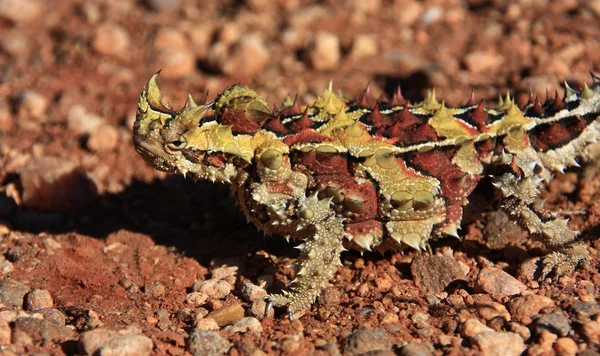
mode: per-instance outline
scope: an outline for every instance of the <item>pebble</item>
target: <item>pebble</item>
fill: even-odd
[[[466,55],[464,58],[465,65],[470,72],[481,73],[492,72],[496,72],[503,63],[504,61],[504,57],[498,54],[485,51],[475,51]]]
[[[269,62],[271,55],[264,42],[260,37],[251,35],[242,37],[232,45],[228,45],[223,42],[219,42],[212,46],[209,52],[208,61],[221,72],[230,76],[239,76],[246,77],[258,74],[262,72]]]
[[[562,337],[557,339],[554,345],[554,349],[558,355],[563,356],[575,356],[578,351],[578,347],[576,343],[573,339],[566,337]]]
[[[33,91],[27,91],[21,94],[20,101],[19,111],[33,118],[38,120],[43,119],[46,115],[48,104],[48,99],[43,95]]]
[[[0,40],[0,48],[5,52],[14,58],[25,55],[29,50],[31,45],[29,39],[22,31],[16,30],[12,30],[6,33]]]
[[[240,303],[235,303],[237,304],[232,304],[212,312],[207,315],[206,318],[210,318],[216,321],[220,327],[233,324],[244,317],[245,312]]]
[[[9,105],[6,100],[0,99],[0,132],[8,132],[12,130],[15,126],[14,116],[11,112]]]
[[[524,340],[528,340],[531,336],[531,332],[529,328],[517,322],[509,322],[508,325],[508,330],[516,333],[520,335]]]
[[[83,170],[73,162],[57,157],[46,156],[32,159],[25,165],[20,174],[22,189],[22,206],[29,209],[36,209],[51,212],[65,211],[84,207],[96,198],[97,190],[95,185]]]
[[[81,135],[89,134],[95,131],[99,126],[103,125],[103,119],[99,116],[95,114],[88,112],[84,106],[80,104],[77,104],[70,107],[67,111],[67,127],[75,133]]]
[[[87,148],[94,152],[109,152],[114,150],[118,146],[119,142],[120,135],[118,129],[112,125],[108,124],[102,124],[90,133],[89,137],[86,144]]]
[[[264,319],[266,317],[273,318],[274,316],[274,310],[275,309],[271,308],[268,313],[265,314],[267,302],[265,300],[261,299],[256,299],[258,300],[253,301],[249,311],[250,315],[254,316],[260,320]]]
[[[342,351],[345,356],[355,356],[362,355],[367,353],[374,354],[379,351],[391,351],[392,344],[386,332],[382,330],[374,329],[366,329],[357,331],[349,335],[343,340],[341,345]]]
[[[350,57],[354,59],[359,59],[364,57],[373,56],[377,54],[379,49],[377,41],[377,37],[373,35],[360,34],[354,39],[350,53]]]
[[[438,20],[444,15],[444,12],[443,8],[439,7],[433,7],[428,9],[421,15],[421,16],[419,20],[421,23],[426,24],[430,24],[437,21]]]
[[[15,307],[22,308],[25,295],[29,292],[30,288],[26,285],[18,281],[8,278],[0,280],[0,302],[7,306],[11,307]]]
[[[39,0],[2,0],[0,3],[0,17],[8,20],[14,23],[23,23],[31,21],[41,14],[43,7],[43,3]]]
[[[475,282],[475,292],[484,292],[490,294],[493,298],[498,299],[507,296],[511,296],[520,294],[528,288],[524,284],[504,271],[494,267],[486,267],[480,271]]]
[[[36,312],[42,314],[44,319],[47,320],[54,322],[60,325],[65,325],[66,323],[66,318],[65,314],[61,311],[57,309],[53,308],[44,308],[42,309],[37,309]]]
[[[459,263],[451,257],[446,256],[424,255],[418,255],[413,260],[411,267],[411,273],[417,286],[428,292],[438,295],[444,291],[449,284],[458,279],[464,279],[466,275],[465,272]]]
[[[221,280],[210,279],[205,281],[199,281],[195,282],[193,286],[193,290],[205,294],[210,298],[221,299],[229,295],[232,289],[231,285],[225,281]]]
[[[569,310],[574,315],[574,319],[578,322],[583,324],[588,321],[594,316],[600,314],[600,305],[590,302],[575,301],[570,307]]]
[[[260,334],[262,331],[262,326],[260,322],[257,318],[251,317],[246,317],[239,320],[232,325],[225,328],[225,330],[234,333],[247,333]]]
[[[215,320],[211,318],[202,318],[204,319],[197,320],[195,324],[195,328],[196,330],[207,331],[214,331],[219,330],[219,326]]]
[[[434,349],[432,345],[426,342],[410,342],[401,349],[399,353],[400,356],[427,356],[434,355]]]
[[[491,332],[495,331],[482,323],[477,319],[473,319],[468,319],[461,325],[460,332],[462,336],[471,338],[481,333],[487,332]]]
[[[146,2],[151,9],[158,12],[173,12],[179,9],[181,5],[181,0],[146,0]]]
[[[156,49],[181,49],[190,45],[184,33],[177,28],[169,27],[160,28],[158,32],[154,38],[153,44]]]
[[[589,2],[587,2],[587,6],[595,15],[595,16],[600,18],[600,0],[593,0]]]
[[[39,289],[32,289],[25,297],[25,310],[32,311],[44,308],[51,308],[54,306],[52,297],[47,290]]]
[[[525,351],[526,346],[522,338],[518,334],[511,332],[500,332],[493,331],[487,332],[480,333],[473,337],[472,340],[474,346],[478,347],[482,354],[488,356],[519,356]]]
[[[541,309],[546,308],[554,307],[554,302],[550,298],[533,294],[521,296],[510,301],[509,306],[509,310],[513,319],[528,324],[531,322],[530,318],[538,314]]]
[[[16,320],[13,331],[13,339],[14,343],[24,346],[29,344],[32,340],[35,343],[57,341],[62,341],[69,340],[74,338],[74,334],[73,330],[65,326],[59,325],[51,321],[32,317],[24,317]]]
[[[153,344],[151,339],[141,334],[140,329],[133,327],[129,327],[118,331],[100,328],[88,331],[81,334],[79,341],[79,346],[80,352],[89,355],[109,355],[113,356],[122,355],[130,356],[139,355],[148,355],[152,352]]]
[[[326,32],[320,32],[315,35],[312,43],[308,50],[308,54],[311,66],[317,70],[323,71],[336,69],[339,66],[341,58],[340,44],[340,40],[337,35]]]
[[[476,303],[477,310],[479,314],[482,318],[486,320],[490,320],[501,316],[504,320],[508,321],[512,320],[510,314],[504,305],[496,302],[489,302],[485,303]]]
[[[200,292],[192,292],[186,295],[186,302],[191,305],[196,307],[205,304],[209,297],[205,294]]]
[[[0,316],[0,345],[6,345],[10,344],[11,340],[12,331],[10,326],[9,324],[4,318]]]
[[[197,330],[192,333],[189,340],[188,349],[194,356],[215,355],[222,355],[227,354],[232,345],[228,340],[224,338],[214,331],[199,331]]]
[[[598,342],[599,342],[600,338],[600,323],[596,321],[590,321],[586,323],[581,327],[581,330],[585,338],[591,341]]]
[[[404,28],[412,25],[416,23],[419,19],[424,11],[424,6],[419,2],[414,1],[398,3],[395,15],[395,18],[399,27]]]
[[[167,49],[159,51],[159,52],[156,58],[156,66],[162,69],[161,73],[163,77],[177,79],[185,77],[193,73],[196,69],[196,58],[193,52],[184,48],[180,48],[176,49]]]
[[[565,336],[571,331],[571,327],[569,319],[561,314],[555,313],[551,313],[543,315],[536,319],[534,325],[534,329],[535,333],[539,335],[543,331],[547,331],[551,333],[555,334],[559,336]]]
[[[242,295],[246,301],[251,302],[262,298],[267,295],[267,294],[266,290],[260,287],[250,283],[246,283],[242,286],[241,291]]]
[[[92,45],[93,49],[98,53],[104,55],[116,55],[126,50],[130,44],[130,37],[128,32],[124,28],[117,24],[109,23],[104,23],[99,25],[96,29]]]

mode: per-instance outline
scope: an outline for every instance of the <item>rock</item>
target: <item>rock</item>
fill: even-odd
[[[229,341],[221,336],[217,332],[211,331],[194,331],[190,337],[190,340],[188,345],[188,349],[194,356],[213,355],[222,355],[227,354],[232,345]]]
[[[444,12],[443,8],[439,7],[431,7],[424,12],[419,19],[420,22],[424,24],[430,24],[437,21],[438,20],[443,16]]]
[[[128,32],[124,28],[119,25],[111,23],[104,23],[99,25],[96,29],[92,45],[93,49],[98,53],[104,55],[114,55],[121,54],[130,46],[130,37]]]
[[[44,308],[53,308],[53,300],[51,295],[47,290],[37,289],[32,289],[25,297],[25,310],[33,311]]]
[[[424,255],[418,255],[413,260],[411,267],[411,273],[417,286],[428,292],[438,295],[443,292],[450,283],[458,279],[462,279],[466,276],[465,272],[457,261],[450,257],[446,256]]]
[[[219,42],[212,46],[209,52],[208,59],[211,66],[216,68],[226,75],[247,77],[261,73],[269,62],[271,55],[264,42],[259,36],[242,36],[233,46],[228,46],[223,42]]]
[[[476,303],[477,310],[479,314],[482,318],[486,320],[490,320],[497,317],[501,317],[505,320],[508,321],[512,320],[510,314],[504,305],[496,302],[490,302],[486,303]]]
[[[244,317],[244,310],[240,304],[236,303],[224,307],[218,310],[209,313],[206,317],[215,320],[220,327],[233,324]]]
[[[377,55],[379,50],[377,41],[377,37],[372,35],[360,34],[354,39],[350,53],[350,57],[354,59],[359,59],[365,57]]]
[[[246,317],[237,321],[234,325],[229,326],[224,330],[234,333],[247,333],[260,334],[262,331],[262,326],[260,322],[257,318],[251,317]]]
[[[269,311],[269,312],[265,314],[267,302],[263,299],[258,299],[253,301],[249,311],[249,314],[259,319],[260,320],[264,319],[266,317],[273,318],[274,316],[274,310],[272,307]]]
[[[504,57],[501,55],[484,51],[476,51],[467,54],[464,58],[465,65],[470,72],[481,73],[492,72],[496,72],[501,65],[502,65],[504,61]]]
[[[533,294],[522,296],[513,299],[509,304],[509,308],[511,315],[515,320],[524,322],[527,321],[531,322],[530,318],[538,314],[541,309],[546,308],[553,307],[554,305],[553,301],[549,298]]]
[[[320,32],[315,35],[312,43],[308,50],[308,53],[310,64],[315,70],[323,71],[336,69],[339,65],[341,59],[340,44],[340,39],[334,34],[326,32]]]
[[[183,32],[176,28],[168,27],[160,28],[154,39],[153,44],[156,49],[183,49],[189,46],[189,42]]]
[[[535,333],[539,335],[542,331],[547,331],[551,333],[555,334],[559,336],[565,336],[571,331],[571,327],[569,319],[562,315],[557,313],[551,313],[540,316],[535,322],[534,327]]]
[[[461,326],[461,335],[471,338],[481,333],[489,332],[493,332],[494,330],[481,323],[478,319],[467,319]]]
[[[48,105],[48,99],[42,95],[36,92],[32,91],[26,91],[21,95],[20,100],[19,112],[38,120],[45,118],[46,112]]]
[[[6,100],[0,99],[0,133],[4,132],[8,132],[12,130],[15,126],[14,116],[11,111],[8,103]]]
[[[144,288],[144,293],[149,297],[153,299],[156,299],[161,297],[165,295],[166,291],[166,289],[164,285],[159,282],[152,282],[150,283],[145,285]]]
[[[419,2],[412,1],[408,2],[403,2],[396,6],[395,18],[397,22],[398,26],[404,28],[412,25],[418,21],[424,11],[424,6]]]
[[[399,353],[400,356],[430,356],[434,355],[434,349],[432,345],[426,342],[410,342],[401,349]]]
[[[574,315],[574,319],[578,322],[583,324],[588,321],[594,316],[600,314],[600,305],[590,302],[575,301],[570,307],[569,310]]]
[[[146,0],[146,2],[151,9],[158,12],[173,12],[179,9],[181,5],[181,0]]]
[[[195,324],[195,328],[196,330],[205,331],[215,331],[219,330],[219,326],[215,320],[211,318],[206,318],[198,320]]]
[[[22,308],[25,295],[29,292],[30,288],[26,285],[18,281],[8,278],[0,280],[0,302],[10,307],[15,307]]]
[[[4,18],[14,23],[21,23],[28,22],[36,18],[41,14],[43,7],[43,3],[38,0],[2,0],[0,3],[0,18]]]
[[[73,331],[65,326],[59,325],[51,321],[30,317],[16,319],[13,332],[13,339],[16,344],[25,345],[29,344],[30,340],[36,343],[56,341],[58,342],[73,339],[74,335]]]
[[[478,347],[481,352],[481,354],[489,356],[519,356],[525,351],[526,346],[522,338],[518,334],[510,332],[498,332],[492,331],[490,332],[486,332],[480,333],[473,337],[472,340],[474,346]]]
[[[391,351],[392,344],[386,332],[378,329],[369,329],[365,330],[360,330],[353,333],[348,336],[343,340],[341,345],[343,354],[347,356],[362,355],[367,353],[372,354],[378,351]]]
[[[333,287],[329,287],[322,291],[317,300],[317,303],[321,306],[335,306],[339,305],[341,298],[342,293],[340,289]]]
[[[510,296],[520,294],[528,288],[524,284],[502,270],[494,267],[486,267],[480,271],[475,282],[475,292],[484,292],[490,294],[493,298],[498,299],[506,296]]]
[[[578,351],[578,347],[576,343],[573,339],[566,337],[562,337],[557,339],[554,345],[554,349],[558,355],[565,356],[575,356]]]
[[[29,51],[31,46],[29,38],[21,31],[17,30],[12,30],[0,38],[0,49],[2,50],[14,58],[25,55]]]
[[[200,292],[190,292],[186,297],[186,302],[191,305],[196,307],[205,304],[209,297],[205,294]]]
[[[588,1],[586,6],[594,13],[596,17],[600,18],[600,0],[593,0],[589,2]]]
[[[95,185],[83,170],[74,163],[57,157],[46,156],[33,159],[27,163],[21,172],[20,177],[22,189],[22,207],[29,209],[36,209],[44,211],[65,211],[84,207],[97,197],[97,189]]]
[[[7,345],[11,343],[12,332],[11,328],[9,324],[4,318],[0,316],[0,345]]]
[[[81,334],[79,341],[80,352],[89,355],[108,355],[115,356],[122,355],[126,356],[143,355],[148,355],[152,352],[153,344],[151,339],[141,334],[140,330],[134,327],[130,327],[116,331],[100,328],[88,331]]]
[[[95,131],[99,126],[103,125],[103,119],[97,115],[88,112],[84,106],[80,104],[77,104],[70,107],[67,111],[67,127],[74,132],[79,135],[89,134]]]
[[[241,291],[243,298],[249,302],[251,302],[260,299],[267,295],[267,294],[266,290],[260,287],[250,283],[245,283],[242,287]]]
[[[59,325],[65,325],[66,323],[66,317],[64,313],[57,309],[53,308],[42,308],[44,309],[39,309],[35,310],[37,314],[38,313],[42,314],[44,319],[50,321],[51,321]]]
[[[581,329],[583,336],[588,340],[598,343],[598,340],[600,340],[600,323],[595,321],[590,321],[582,325]]]
[[[98,127],[93,131],[91,133],[87,141],[87,148],[94,152],[109,152],[113,150],[118,146],[120,137],[119,130],[113,126],[108,124],[103,124]]]
[[[232,289],[231,285],[225,281],[221,280],[210,279],[205,281],[199,282],[195,282],[193,286],[193,290],[205,294],[210,298],[221,299],[229,295]]]
[[[196,70],[196,58],[193,52],[192,52],[186,48],[179,48],[176,48],[160,50],[156,58],[156,66],[162,69],[161,73],[163,77],[177,79],[188,76]]]

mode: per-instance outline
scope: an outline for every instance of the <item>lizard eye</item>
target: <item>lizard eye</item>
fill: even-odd
[[[167,148],[172,151],[178,151],[184,149],[186,146],[186,142],[184,138],[182,137],[180,137],[172,141],[167,142],[166,145]]]

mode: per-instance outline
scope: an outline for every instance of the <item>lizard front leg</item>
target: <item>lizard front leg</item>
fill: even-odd
[[[542,242],[546,250],[550,252],[543,258],[541,274],[543,278],[553,271],[557,275],[563,275],[569,273],[580,264],[585,264],[589,259],[589,252],[584,244],[575,240],[577,233],[567,226],[568,219],[559,218],[553,213],[543,208],[543,202],[536,199],[542,179],[535,176],[518,179],[514,174],[506,173],[498,178],[493,184],[501,190],[503,196],[502,203],[502,209],[506,211],[510,218],[518,223]]]
[[[334,214],[330,207],[330,199],[318,200],[316,194],[309,197],[300,199],[298,213],[299,227],[301,234],[301,238],[305,241],[297,247],[301,252],[296,262],[296,276],[288,290],[284,290],[281,294],[273,294],[266,296],[267,301],[267,311],[272,307],[286,307],[291,320],[294,313],[309,307],[314,301],[333,275],[340,264],[340,254],[344,250],[342,242],[344,237],[344,229],[342,219]]]

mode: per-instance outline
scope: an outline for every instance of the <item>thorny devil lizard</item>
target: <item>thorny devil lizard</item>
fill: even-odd
[[[500,196],[502,209],[533,236],[541,241],[548,252],[540,266],[542,276],[567,273],[590,258],[585,244],[576,240],[577,233],[569,228],[566,220],[543,208],[543,202],[536,198],[542,183],[567,167],[592,158],[588,148],[600,139],[600,79],[593,75],[593,85],[578,92],[567,86],[564,98],[555,97],[543,103],[534,98],[521,110],[508,95],[493,109],[487,109],[471,100],[464,107],[450,108],[430,94],[423,102],[411,105],[397,92],[391,100],[375,100],[367,89],[354,100],[346,100],[329,89],[310,106],[302,107],[290,100],[274,111],[269,109],[265,100],[249,88],[238,85],[230,86],[210,104],[197,105],[190,95],[185,106],[177,112],[163,103],[156,73],[141,93],[134,129],[135,148],[153,167],[164,171],[181,173],[193,179],[228,183],[248,219],[264,232],[302,241],[296,266],[296,277],[287,291],[267,297],[269,306],[286,307],[290,315],[311,305],[340,265],[340,255],[346,248],[383,251],[407,246],[419,250],[427,248],[429,239],[446,235],[458,237],[464,204],[482,177],[490,177]]]

